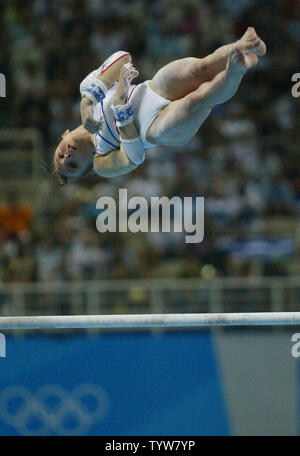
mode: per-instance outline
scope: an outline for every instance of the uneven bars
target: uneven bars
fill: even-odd
[[[265,326],[288,325],[300,325],[300,312],[259,312],[257,313],[201,313],[167,314],[107,315],[82,315],[60,316],[32,316],[0,317],[0,330],[57,329],[102,328],[141,328],[164,327],[206,327],[229,326]]]

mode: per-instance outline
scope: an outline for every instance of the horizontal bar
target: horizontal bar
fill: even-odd
[[[83,315],[61,316],[29,316],[7,317],[0,317],[0,330],[15,330],[20,329],[24,330],[35,329],[59,329],[98,328],[141,328],[164,327],[206,327],[229,326],[265,326],[288,325],[300,325],[300,312],[261,312],[257,313],[213,313],[159,314],[117,315]]]

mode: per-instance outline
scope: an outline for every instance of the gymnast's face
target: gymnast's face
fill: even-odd
[[[55,152],[54,160],[56,167],[62,175],[71,178],[82,177],[91,168],[93,157],[90,144],[83,140],[74,136],[69,130],[68,130],[63,133],[61,141]]]

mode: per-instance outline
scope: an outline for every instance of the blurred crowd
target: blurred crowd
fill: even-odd
[[[42,132],[45,148],[44,158],[49,160],[62,132],[80,125],[78,84],[86,74],[97,67],[112,53],[120,49],[131,51],[134,64],[140,73],[138,82],[150,79],[160,67],[170,61],[187,56],[201,57],[213,52],[217,47],[234,41],[243,34],[248,25],[253,25],[267,44],[268,53],[246,77],[233,100],[216,108],[189,145],[177,148],[155,148],[147,151],[145,163],[131,175],[109,180],[92,178],[72,183],[61,189],[55,188],[50,177],[40,180],[34,205],[21,194],[10,191],[0,197],[0,280],[7,281],[157,277],[200,277],[208,279],[218,276],[235,275],[280,275],[300,273],[300,180],[298,99],[291,95],[292,76],[299,68],[300,21],[296,8],[298,2],[291,0],[108,0],[2,0],[1,29],[0,71],[6,75],[8,97],[0,103],[1,126],[35,127]],[[128,188],[128,196],[143,196],[149,200],[151,196],[205,196],[205,240],[197,245],[184,243],[184,233],[99,233],[96,229],[96,201],[101,196],[114,196],[117,201],[119,188]]]

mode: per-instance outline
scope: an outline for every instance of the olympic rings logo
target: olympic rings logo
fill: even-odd
[[[4,423],[12,426],[17,430],[20,435],[33,435],[33,436],[54,434],[59,435],[85,435],[91,426],[103,420],[107,414],[110,407],[110,402],[107,394],[102,388],[97,385],[91,384],[83,384],[75,387],[71,393],[65,390],[62,386],[53,384],[44,386],[38,389],[35,394],[31,393],[29,389],[19,385],[10,386],[0,391],[0,418]]]

